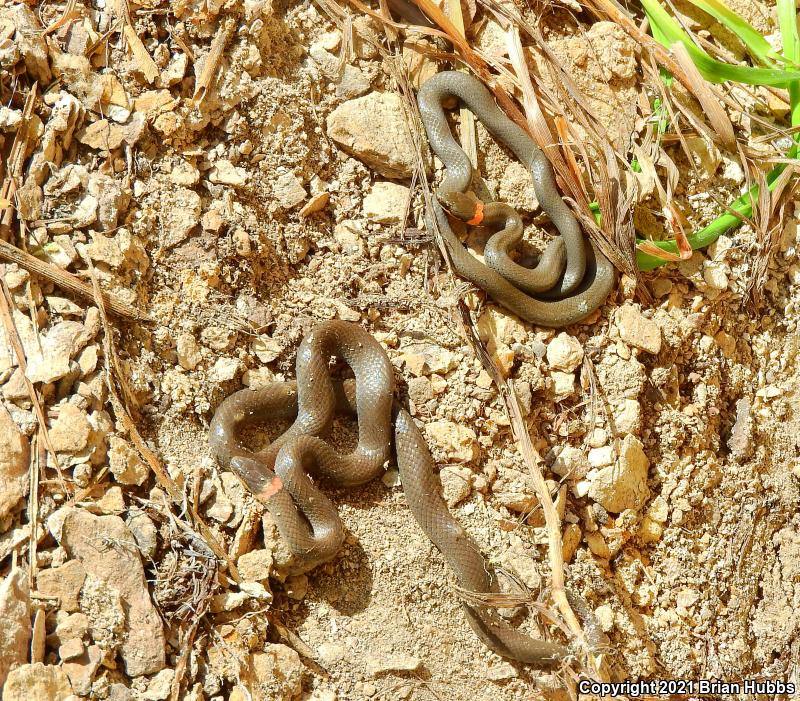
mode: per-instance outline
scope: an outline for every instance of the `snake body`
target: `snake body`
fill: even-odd
[[[476,79],[461,72],[445,71],[432,76],[420,88],[417,99],[423,123],[432,149],[445,165],[446,175],[437,192],[439,202],[434,203],[434,211],[440,232],[451,256],[457,273],[485,291],[498,302],[529,322],[551,327],[561,327],[581,320],[601,305],[613,288],[616,276],[613,266],[594,244],[586,239],[577,221],[561,197],[549,161],[528,134],[501,111],[486,88]],[[497,140],[505,144],[530,171],[537,199],[561,235],[548,246],[537,268],[533,286],[524,282],[519,289],[520,269],[508,256],[508,252],[521,238],[521,222],[507,220],[488,262],[492,267],[482,264],[467,252],[451,229],[441,204],[456,216],[470,223],[475,222],[474,199],[463,195],[469,192],[473,171],[470,159],[452,135],[442,103],[455,97],[475,114]],[[539,276],[558,280],[540,300],[525,293],[542,292]]]
[[[497,585],[479,548],[447,509],[430,452],[418,427],[406,410],[393,402],[394,378],[390,361],[378,342],[358,325],[341,321],[326,321],[317,326],[303,341],[297,353],[297,383],[275,383],[256,390],[243,389],[223,400],[211,421],[210,446],[221,465],[233,470],[272,514],[282,537],[295,557],[294,573],[305,572],[334,557],[344,541],[344,528],[333,504],[313,483],[308,475],[341,486],[353,486],[365,483],[382,473],[391,452],[392,430],[398,467],[409,508],[421,528],[443,555],[463,588],[476,593],[496,592]],[[532,638],[518,631],[486,608],[464,604],[468,622],[483,642],[498,654],[545,669],[563,660],[568,653],[562,645]],[[340,455],[321,437],[329,432],[336,410],[355,411],[358,417],[358,445],[349,455]],[[256,421],[294,418],[292,426],[262,452],[249,451],[241,439],[242,428]],[[342,358],[354,371],[355,382],[333,383],[327,368],[331,355]]]

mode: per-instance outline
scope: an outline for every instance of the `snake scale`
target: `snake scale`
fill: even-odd
[[[221,465],[233,470],[270,512],[295,559],[294,573],[305,572],[335,557],[344,539],[344,527],[332,502],[317,487],[310,477],[341,486],[358,486],[383,473],[393,446],[405,496],[415,520],[444,557],[463,589],[484,594],[497,591],[497,584],[479,548],[448,510],[430,452],[420,431],[407,411],[394,402],[394,375],[389,359],[380,344],[357,324],[337,320],[320,323],[302,341],[296,357],[296,382],[274,383],[256,390],[243,389],[223,400],[211,421],[210,446]],[[498,654],[541,668],[549,668],[567,658],[567,649],[559,644],[533,638],[519,632],[486,607],[463,604],[469,624],[484,643]],[[337,411],[355,412],[358,418],[358,443],[353,452],[341,456],[324,439]],[[293,418],[290,428],[260,453],[249,450],[241,439],[242,429],[254,422]],[[333,382],[328,369],[331,355],[344,360],[354,372],[355,381]]]

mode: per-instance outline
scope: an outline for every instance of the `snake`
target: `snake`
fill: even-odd
[[[430,450],[415,420],[395,399],[394,371],[387,355],[376,339],[356,323],[330,319],[315,326],[303,339],[296,354],[296,382],[274,382],[255,389],[244,388],[223,399],[210,422],[209,444],[220,466],[231,470],[270,512],[294,560],[287,573],[305,573],[335,557],[344,542],[344,527],[333,502],[320,490],[313,480],[343,487],[360,486],[384,473],[393,449],[408,507],[423,532],[441,553],[464,590],[484,594],[498,591],[497,581],[477,544],[448,510]],[[553,668],[568,657],[566,646],[525,635],[484,605],[462,602],[468,623],[484,644],[499,655],[543,669]],[[325,440],[337,412],[356,414],[359,438],[352,452],[342,455]],[[294,419],[288,429],[261,451],[251,451],[243,439],[243,430],[254,423]],[[336,382],[329,373],[330,358],[340,359],[352,369],[355,379]]]
[[[427,79],[418,91],[417,103],[430,146],[445,166],[445,175],[437,191],[433,206],[434,217],[456,272],[473,284],[485,291],[500,304],[530,323],[551,327],[562,327],[584,319],[604,302],[615,285],[616,273],[614,267],[593,242],[589,241],[558,191],[552,167],[542,151],[528,134],[500,110],[488,89],[474,77],[458,71],[443,71]],[[494,138],[509,148],[530,171],[537,200],[560,234],[548,245],[535,270],[528,270],[512,261],[508,252],[522,239],[522,222],[508,205],[481,202],[470,191],[473,169],[470,159],[455,139],[449,127],[443,102],[457,98],[483,123]],[[452,230],[446,212],[472,225],[485,223],[503,226],[488,242],[489,254],[484,264],[469,253]],[[545,285],[552,280],[556,281],[549,289]]]

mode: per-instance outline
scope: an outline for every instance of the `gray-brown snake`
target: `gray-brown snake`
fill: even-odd
[[[550,163],[529,135],[502,112],[484,85],[472,76],[456,71],[445,71],[432,76],[421,87],[418,94],[418,104],[431,148],[445,165],[446,175],[438,190],[434,210],[437,222],[457,273],[485,291],[500,304],[529,322],[550,327],[561,327],[582,320],[602,304],[614,286],[616,277],[614,267],[592,242],[587,241],[579,225],[560,195]],[[451,134],[442,102],[456,97],[473,112],[495,138],[510,148],[521,162],[529,168],[538,201],[561,234],[547,248],[536,269],[528,270],[510,260],[507,252],[522,239],[522,222],[512,208],[498,203],[484,205],[469,194],[473,172],[472,162]],[[466,250],[451,229],[442,204],[454,215],[471,224],[485,223],[504,226],[487,245],[486,266]],[[530,295],[543,292],[541,300]]]
[[[377,341],[357,324],[331,320],[317,325],[304,339],[297,352],[297,382],[275,383],[256,390],[243,389],[223,400],[210,423],[210,446],[220,464],[234,471],[260,501],[266,505],[297,562],[294,572],[305,572],[337,555],[344,538],[344,527],[331,501],[316,487],[308,475],[341,486],[356,486],[382,474],[391,454],[392,428],[397,463],[408,505],[420,527],[441,552],[464,589],[480,593],[497,592],[497,584],[476,544],[448,511],[430,452],[420,431],[407,411],[394,402],[394,374],[388,357]],[[463,604],[470,625],[485,644],[500,655],[543,668],[551,667],[568,657],[565,646],[529,637],[515,629],[486,607]],[[322,437],[328,432],[337,409],[355,411],[358,417],[358,446],[349,455],[339,455]],[[252,422],[296,417],[292,426],[260,453],[248,450],[240,438],[241,430]],[[356,381],[333,382],[328,371],[330,356],[340,357],[353,369]]]

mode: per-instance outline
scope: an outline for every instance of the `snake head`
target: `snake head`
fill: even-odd
[[[477,225],[481,223],[483,216],[483,204],[472,191],[465,193],[458,191],[440,191],[437,192],[437,198],[444,208],[454,216],[472,225]]]

